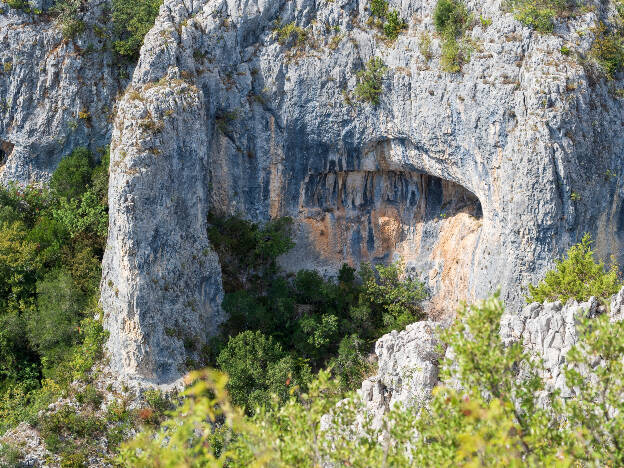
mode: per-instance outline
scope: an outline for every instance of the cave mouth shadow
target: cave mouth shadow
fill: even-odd
[[[304,185],[302,207],[310,212],[316,211],[326,213],[340,211],[351,217],[361,216],[381,207],[397,209],[402,219],[411,223],[449,217],[461,212],[467,213],[477,219],[483,218],[483,211],[480,201],[476,195],[460,184],[425,173],[416,171],[377,170],[379,171],[336,171],[313,174],[309,175]]]

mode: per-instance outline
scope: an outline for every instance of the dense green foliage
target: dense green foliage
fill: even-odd
[[[385,332],[400,328],[422,317],[421,301],[427,296],[422,283],[406,274],[402,263],[385,266],[363,265],[359,274],[345,264],[336,278],[325,279],[316,272],[305,270],[289,275],[282,272],[277,264],[277,257],[293,247],[290,237],[291,219],[283,218],[269,222],[263,226],[234,217],[226,218],[209,215],[209,237],[221,260],[225,297],[222,305],[229,318],[223,326],[222,338],[213,342],[206,359],[230,375],[229,389],[235,404],[252,411],[257,406],[269,403],[271,393],[284,402],[291,387],[298,385],[304,388],[314,372],[330,365],[344,389],[358,384],[370,369],[366,356],[374,341]]]
[[[106,203],[108,155],[104,152],[101,164],[96,166],[88,150],[78,149],[62,161],[52,178],[49,190],[15,185],[0,189],[0,395],[0,414],[4,415],[0,429],[15,422],[21,412],[33,411],[41,397],[52,387],[67,384],[87,371],[96,360],[105,335],[99,323],[95,320],[100,277],[100,265],[105,243],[107,219]],[[81,211],[85,199],[89,199],[90,209]],[[42,379],[48,379],[47,389],[41,390]]]
[[[120,54],[134,59],[138,58],[139,52],[145,36],[153,25],[163,0],[113,0],[112,3],[113,12],[112,16],[114,28],[114,32],[117,38],[114,42],[114,48]]]
[[[292,357],[283,351],[280,344],[271,337],[266,337],[259,331],[245,331],[231,338],[217,359],[217,365],[230,376],[230,382],[228,389],[233,403],[241,407],[249,406],[255,408],[267,403],[273,394],[284,401],[287,397],[290,384],[297,382],[291,377],[295,371],[295,365]]]
[[[355,90],[355,94],[359,101],[372,103],[374,105],[379,105],[381,96],[383,89],[383,78],[387,70],[387,68],[381,58],[377,57],[374,57],[370,59],[365,68],[357,73],[357,84]]]
[[[342,394],[328,373],[321,372],[305,393],[294,387],[285,405],[272,405],[248,417],[230,403],[225,375],[212,371],[197,373],[192,376],[196,383],[187,389],[184,403],[163,425],[164,429],[144,432],[123,447],[119,462],[128,467],[221,466],[236,467],[259,466],[283,467],[352,466],[432,467],[447,466],[513,466],[517,467],[620,466],[624,463],[624,416],[621,398],[623,390],[624,322],[610,322],[606,315],[583,321],[581,342],[569,352],[565,374],[569,385],[575,387],[576,397],[562,400],[558,393],[543,392],[544,384],[540,376],[541,362],[523,350],[519,343],[503,346],[499,333],[499,321],[504,307],[495,296],[477,305],[460,310],[455,324],[441,334],[442,341],[453,349],[453,355],[442,362],[442,382],[454,382],[459,385],[437,387],[429,403],[422,407],[397,407],[389,412],[380,429],[374,429],[369,416],[362,412],[362,403],[355,394],[338,404]],[[579,373],[594,368],[595,379],[588,379]],[[590,365],[598,355],[602,360],[601,366]]]
[[[461,65],[469,59],[469,55],[466,49],[458,41],[464,34],[470,21],[470,16],[462,0],[438,0],[433,15],[434,24],[436,31],[442,39],[442,53],[440,61],[442,70],[453,73],[461,71]]]
[[[614,79],[616,74],[624,69],[624,25],[620,24],[616,29],[608,29],[602,22],[594,31],[595,37],[590,52],[591,57],[595,60],[601,70],[608,79]],[[620,13],[620,21],[624,20],[622,13]]]
[[[530,302],[559,301],[565,303],[570,299],[574,299],[580,302],[588,299],[592,296],[605,300],[617,292],[624,284],[618,277],[618,265],[614,262],[608,271],[603,262],[596,262],[591,247],[591,238],[589,234],[585,234],[580,242],[569,249],[566,258],[555,262],[555,269],[548,272],[543,280],[537,286],[529,285],[529,294],[526,299]]]

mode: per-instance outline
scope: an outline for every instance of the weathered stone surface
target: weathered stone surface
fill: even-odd
[[[504,343],[521,342],[526,349],[543,358],[544,369],[543,376],[547,391],[560,390],[563,397],[570,397],[574,394],[565,384],[565,378],[564,371],[566,363],[566,355],[571,348],[578,343],[579,339],[578,321],[583,317],[593,317],[606,312],[605,306],[601,305],[596,298],[592,297],[588,301],[581,303],[571,300],[564,306],[559,302],[539,304],[535,303],[528,305],[519,314],[508,313],[504,314],[501,320],[501,337]],[[611,320],[622,320],[622,301],[624,297],[624,287],[619,293],[613,296],[609,310]]]
[[[15,181],[26,182],[47,180],[63,156],[79,146],[86,146],[95,151],[109,143],[112,125],[111,118],[116,97],[126,84],[119,77],[121,68],[115,65],[107,38],[110,22],[102,15],[110,0],[91,0],[85,6],[84,21],[90,25],[98,24],[104,32],[99,38],[89,26],[85,33],[70,41],[64,39],[54,20],[46,14],[36,15],[13,9],[0,1],[0,124],[0,182]],[[49,6],[49,2],[38,2],[35,7]]]
[[[369,16],[366,0],[310,1],[166,0],[156,24],[147,37],[132,81],[135,90],[166,77],[187,80],[199,89],[197,105],[175,111],[172,118],[179,120],[166,135],[173,149],[197,137],[206,145],[195,150],[196,170],[205,181],[208,202],[197,209],[241,214],[257,221],[287,214],[295,219],[298,247],[282,261],[287,268],[313,267],[330,271],[344,261],[389,260],[402,254],[410,268],[421,272],[432,292],[431,313],[451,313],[459,300],[484,297],[500,286],[503,300],[513,309],[522,303],[522,286],[543,273],[555,257],[587,230],[595,235],[597,253],[621,255],[621,178],[605,174],[622,174],[624,134],[616,130],[624,124],[624,109],[610,91],[620,80],[609,83],[587,72],[573,56],[587,52],[601,7],[557,25],[554,35],[537,35],[501,10],[500,1],[467,2],[474,15],[492,18],[489,28],[478,23],[466,34],[475,47],[470,60],[457,75],[439,70],[439,40],[433,37],[433,59],[428,62],[418,51],[422,33],[434,34],[431,16],[435,3],[414,0],[390,3],[409,21],[409,29],[391,44],[365,24]],[[355,88],[357,71],[373,56],[381,57],[388,67],[380,106],[355,104],[344,96]],[[104,282],[105,304],[113,322],[129,319],[118,311],[131,310],[135,298],[166,317],[160,297],[113,295]],[[121,255],[105,274],[124,283],[129,277],[116,268],[132,257],[118,228],[120,207],[112,207],[110,248]],[[279,44],[273,31],[276,20],[309,28],[305,45]],[[112,161],[146,159],[150,146],[134,151],[135,140],[120,133]],[[162,239],[179,224],[190,226],[183,210],[152,220]],[[133,184],[156,187],[150,178],[161,180],[158,171],[145,168],[132,176]],[[131,128],[125,98],[116,119]],[[188,204],[196,195],[193,188],[176,191]],[[121,200],[116,192],[127,189],[113,180],[110,199]],[[196,212],[194,230],[199,231],[204,219]],[[560,53],[563,44],[575,51],[569,57]],[[190,253],[181,248],[175,255],[188,258]],[[137,114],[135,126],[145,117]],[[161,210],[145,204],[145,210]]]
[[[438,362],[441,357],[437,349],[439,342],[435,334],[441,324],[428,321],[424,321],[409,325],[401,332],[394,331],[381,337],[376,343],[375,352],[378,358],[378,374],[364,381],[359,392],[367,409],[373,416],[373,424],[379,424],[384,414],[391,409],[398,403],[404,406],[410,406],[424,403],[429,398],[431,391],[438,382]]]
[[[166,78],[159,83],[131,89],[119,104],[120,109],[113,134],[109,200],[110,208],[109,240],[103,263],[102,293],[101,300],[105,312],[104,325],[111,332],[108,344],[111,368],[123,378],[144,380],[148,382],[169,384],[177,380],[184,371],[186,359],[197,356],[211,334],[215,332],[222,318],[220,306],[222,299],[221,273],[217,256],[211,248],[207,237],[206,214],[208,209],[207,142],[204,101],[201,89],[180,79]],[[188,136],[183,140],[177,138],[182,132]]]

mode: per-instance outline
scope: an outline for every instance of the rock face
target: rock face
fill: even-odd
[[[373,424],[380,424],[384,415],[398,402],[404,405],[424,404],[430,396],[432,390],[438,383],[438,364],[442,357],[439,353],[436,332],[442,324],[426,321],[409,325],[406,330],[385,335],[377,341],[375,349],[378,359],[378,374],[364,381],[359,392],[366,407],[373,417]],[[570,397],[574,394],[565,384],[564,368],[567,353],[579,340],[578,320],[584,316],[594,317],[607,311],[594,297],[580,304],[571,299],[565,306],[559,302],[528,305],[518,313],[506,312],[501,319],[500,333],[503,344],[521,342],[526,350],[542,358],[544,363],[544,379],[547,391],[560,390],[562,398]],[[612,320],[624,320],[624,287],[612,298],[609,313]],[[447,358],[453,354],[446,349]]]
[[[136,350],[129,362],[113,357],[116,367],[157,380],[171,372],[171,360],[161,369],[154,345],[167,341],[162,324],[181,319],[187,332],[197,337],[214,333],[218,321],[219,280],[216,266],[203,266],[205,212],[237,213],[256,221],[287,215],[295,219],[297,248],[282,260],[287,269],[311,268],[332,271],[343,262],[382,261],[404,256],[410,269],[421,272],[433,295],[430,306],[432,314],[452,311],[459,300],[484,297],[500,286],[505,303],[516,309],[521,302],[522,287],[549,267],[553,258],[588,231],[594,234],[599,255],[622,254],[622,189],[624,108],[612,92],[622,81],[607,82],[579,64],[575,53],[586,54],[592,40],[591,27],[608,12],[603,6],[556,26],[554,35],[537,35],[501,10],[500,1],[467,2],[472,14],[493,19],[488,27],[478,22],[467,34],[474,51],[460,74],[441,73],[438,61],[440,42],[433,36],[430,61],[420,51],[423,34],[433,35],[432,12],[436,2],[419,0],[391,1],[410,25],[392,44],[367,25],[367,0],[316,1],[166,0],[153,29],[147,36],[132,83],[117,112],[112,164],[110,240],[105,269],[103,301],[112,335],[111,350],[122,344]],[[380,106],[354,103],[355,75],[373,55],[381,58],[387,66]],[[149,277],[155,271],[183,272],[172,296]],[[305,40],[276,40],[276,23],[308,28]],[[177,95],[181,81],[193,92],[190,102]],[[196,313],[184,305],[188,299],[200,305]],[[153,363],[146,367],[133,364],[144,359]],[[150,85],[170,91],[147,91]],[[563,45],[575,52],[563,56]]]
[[[519,23],[494,0],[465,2],[475,17],[491,18],[491,24],[477,22],[465,35],[472,52],[461,73],[440,72],[440,46],[431,18],[435,2],[420,0],[391,0],[409,26],[393,43],[368,26],[368,0],[165,0],[155,26],[147,36],[130,86],[117,106],[111,170],[111,222],[101,301],[106,311],[113,367],[124,374],[161,382],[173,379],[195,339],[200,348],[221,322],[219,268],[204,233],[206,211],[238,214],[257,221],[287,215],[294,219],[297,247],[281,260],[286,269],[315,268],[331,274],[342,262],[389,261],[402,256],[411,270],[419,272],[431,291],[431,316],[449,314],[460,300],[484,297],[500,286],[503,300],[516,310],[521,304],[522,286],[544,273],[554,258],[588,231],[593,234],[600,257],[622,256],[624,145],[624,108],[620,103],[621,75],[608,82],[576,56],[586,57],[593,38],[592,27],[609,16],[609,4],[558,23],[553,34],[538,35]],[[112,137],[110,120],[118,92],[126,87],[106,41],[91,28],[77,40],[67,41],[47,15],[28,15],[2,4],[0,27],[0,181],[46,179],[62,157],[78,146],[101,147]],[[387,67],[379,106],[355,102],[356,75],[371,57],[380,57]],[[111,27],[105,15],[109,0],[92,0],[82,15],[88,24]],[[291,23],[306,30],[305,40],[277,38],[274,29]],[[431,60],[423,50],[423,34],[431,37]]]
[[[100,26],[100,37],[90,28],[76,40],[64,40],[60,29],[47,14],[36,15],[10,8],[0,1],[0,183],[11,181],[27,182],[47,180],[63,157],[79,146],[89,147],[97,155],[97,150],[110,142],[113,110],[116,96],[124,85],[119,76],[121,68],[113,63],[113,55],[107,46],[105,37],[110,26],[105,16],[109,0],[91,0],[84,14],[84,23]],[[50,2],[39,2],[38,7],[45,6]]]
[[[535,353],[543,358],[544,368],[544,378],[547,390],[560,390],[563,397],[570,397],[574,394],[565,384],[564,368],[566,361],[566,354],[579,340],[577,325],[580,318],[585,317],[592,317],[607,312],[606,308],[593,298],[580,304],[573,300],[564,305],[559,302],[539,304],[535,303],[527,306],[518,314],[505,313],[501,320],[501,337],[504,343],[520,341],[526,349]],[[611,321],[624,320],[624,288],[612,298],[608,311]]]
[[[365,380],[359,392],[367,409],[373,416],[373,424],[379,424],[384,414],[394,407],[395,403],[407,406],[424,403],[428,398],[432,390],[438,382],[438,362],[441,357],[437,349],[439,341],[436,337],[436,330],[440,327],[439,323],[424,321],[409,325],[401,332],[394,331],[385,335],[376,342],[375,351],[378,358],[378,374]]]
[[[104,325],[110,332],[108,347],[112,369],[121,376],[160,384],[173,383],[183,373],[186,360],[196,356],[222,320],[220,305],[222,300],[221,273],[217,256],[211,248],[207,236],[206,214],[208,207],[207,155],[204,149],[208,146],[203,95],[198,88],[179,79],[167,79],[157,84],[146,86],[128,93],[120,103],[120,112],[115,124],[111,148],[114,156],[111,162],[109,202],[110,206],[109,240],[103,263],[102,295],[101,300],[105,310]],[[178,138],[179,134],[189,135],[184,141]]]
[[[519,341],[523,343],[524,347],[542,356],[545,370],[544,376],[547,389],[560,389],[563,397],[572,395],[565,384],[563,369],[567,352],[578,342],[577,321],[583,315],[594,316],[598,310],[598,301],[593,297],[589,301],[579,304],[574,300],[563,306],[560,302],[539,304],[534,303],[526,307],[517,315],[505,314],[501,320],[501,337],[504,343]]]

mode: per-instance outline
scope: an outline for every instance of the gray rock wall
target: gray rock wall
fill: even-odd
[[[367,378],[362,384],[359,394],[367,409],[373,417],[373,422],[376,426],[381,424],[383,416],[398,403],[404,406],[421,405],[426,403],[434,387],[439,383],[438,376],[438,365],[441,357],[437,348],[440,343],[436,335],[440,327],[439,323],[424,321],[409,325],[401,332],[394,331],[381,337],[376,343],[375,350],[378,360],[378,373],[374,376]]]
[[[221,305],[222,297],[221,274],[217,256],[211,248],[207,237],[206,214],[208,207],[207,142],[204,100],[200,89],[180,79],[165,79],[159,83],[133,89],[122,99],[113,134],[109,200],[110,210],[109,240],[103,263],[102,293],[101,300],[105,312],[104,325],[111,333],[107,345],[112,370],[122,378],[170,385],[183,374],[190,359],[196,358],[222,320]],[[176,137],[182,133],[188,136],[182,140]]]
[[[13,9],[0,1],[0,182],[17,181],[24,183],[44,181],[48,179],[62,158],[79,146],[89,147],[98,158],[98,150],[110,142],[115,101],[118,93],[124,88],[124,81],[118,75],[126,69],[114,62],[107,37],[110,27],[105,11],[109,4],[109,0],[90,0],[85,6],[84,19],[87,24],[99,26],[104,33],[97,36],[91,27],[76,40],[64,40],[60,30],[53,18],[46,14],[36,15]]]
[[[159,238],[168,238],[182,224],[197,233],[203,228],[202,210],[236,213],[257,221],[287,215],[295,219],[298,246],[283,262],[288,269],[311,267],[330,271],[343,261],[390,260],[402,255],[427,283],[432,293],[431,315],[447,315],[459,301],[485,297],[499,287],[509,308],[519,309],[525,284],[538,278],[566,248],[588,231],[594,235],[598,254],[621,256],[623,144],[624,109],[612,92],[622,84],[620,79],[608,82],[587,71],[575,54],[585,55],[592,41],[591,27],[608,13],[604,6],[557,25],[553,35],[538,35],[520,24],[495,1],[467,3],[474,15],[493,19],[489,28],[478,23],[466,34],[473,47],[471,59],[457,75],[439,71],[440,42],[433,33],[431,14],[436,3],[414,0],[391,3],[409,23],[409,29],[390,45],[367,25],[366,0],[311,1],[166,0],[156,24],[147,37],[133,79],[133,91],[166,78],[186,80],[198,89],[196,106],[177,108],[170,117],[178,120],[165,135],[172,148],[179,148],[196,138],[206,144],[185,155],[189,166],[195,161],[198,180],[205,180],[206,200],[190,220],[184,209],[151,220]],[[380,106],[352,103],[357,71],[373,56],[381,57],[388,67]],[[135,262],[128,245],[143,234],[138,230],[127,238],[118,228],[126,222],[123,206],[113,206],[105,277],[118,276],[122,264]],[[136,299],[167,318],[172,310],[162,307],[161,296],[113,294],[104,280],[103,302],[113,324],[124,322]],[[162,138],[156,132],[144,150],[137,150],[132,131],[120,130],[113,153],[113,171],[126,171],[120,161],[148,160],[150,148]],[[305,45],[279,44],[273,31],[278,20],[308,28]],[[113,176],[113,180],[152,188],[161,174],[147,169]],[[130,128],[130,100],[124,97],[117,114],[117,125]],[[433,59],[429,61],[418,51],[423,32],[433,36]],[[175,193],[188,205],[197,197],[195,182]],[[149,264],[137,265],[138,270],[164,267],[171,258],[159,258],[154,251]],[[182,242],[173,258],[191,258],[194,247]],[[442,201],[456,207],[465,199],[473,199],[471,208],[445,211]],[[128,186],[111,183],[111,200],[118,200]],[[197,333],[214,334],[217,319],[206,330],[196,327]],[[435,181],[440,190],[431,190],[422,180]],[[160,213],[161,207],[145,203],[145,209]],[[154,330],[138,322],[138,328],[151,335]],[[570,56],[560,53],[563,45],[572,49]],[[172,157],[165,148],[162,159]],[[119,282],[133,282],[120,275]]]

